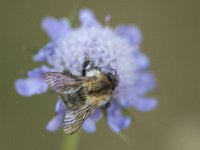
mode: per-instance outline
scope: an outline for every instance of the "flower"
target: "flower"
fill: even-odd
[[[48,87],[40,77],[41,73],[53,71],[63,71],[64,68],[68,68],[73,74],[80,75],[82,65],[86,54],[89,55],[92,62],[96,66],[104,68],[112,68],[118,71],[119,77],[119,85],[113,94],[111,107],[106,110],[106,117],[109,127],[115,132],[119,132],[123,129],[128,127],[131,123],[131,117],[123,114],[123,111],[129,108],[134,108],[139,111],[143,112],[153,110],[157,105],[157,100],[154,98],[144,96],[149,92],[153,91],[155,89],[156,83],[154,75],[148,70],[150,62],[148,58],[140,49],[140,44],[142,40],[142,36],[139,28],[133,25],[119,25],[114,29],[107,25],[103,25],[97,20],[91,10],[87,9],[82,9],[79,14],[80,26],[75,28],[70,27],[70,22],[66,19],[61,19],[59,20],[49,16],[42,21],[42,28],[47,33],[50,38],[50,42],[35,55],[32,57],[35,62],[48,63],[51,67],[44,66],[28,71],[28,78],[15,80],[15,87],[18,93],[23,96],[30,96],[45,93]],[[60,99],[58,100],[56,105],[54,118],[47,124],[47,130],[51,131],[55,131],[61,127],[64,119],[65,107]],[[86,119],[82,126],[85,131],[90,132],[94,132],[96,129],[96,123],[100,120],[103,115],[102,111],[98,110]]]

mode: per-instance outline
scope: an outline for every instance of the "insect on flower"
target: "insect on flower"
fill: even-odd
[[[87,68],[91,62],[87,56],[82,66],[82,76],[73,75],[70,71],[66,69],[62,72],[52,72],[42,73],[42,77],[52,90],[59,94],[66,108],[64,122],[64,132],[69,135],[75,133],[81,126],[87,117],[98,109],[105,109],[109,107],[113,90],[114,90],[118,82],[116,70],[112,69],[108,72],[102,71],[102,69],[91,65],[90,69]]]
[[[146,95],[156,89],[156,79],[153,73],[149,70],[150,62],[149,58],[142,51],[140,47],[143,38],[140,30],[137,26],[128,24],[121,24],[115,27],[111,27],[108,22],[110,18],[108,15],[105,19],[107,23],[104,25],[96,19],[95,15],[90,9],[84,8],[79,11],[79,26],[72,27],[70,21],[66,18],[57,19],[53,17],[45,17],[41,24],[44,31],[48,34],[50,41],[32,57],[34,61],[44,64],[27,72],[27,78],[21,78],[16,80],[14,85],[17,92],[23,96],[31,96],[43,94],[47,92],[48,86],[59,95],[55,107],[55,114],[51,120],[47,124],[46,129],[51,132],[57,131],[60,127],[64,127],[66,134],[73,134],[81,126],[88,133],[94,133],[96,130],[96,124],[104,116],[110,128],[113,132],[118,133],[129,127],[132,121],[131,114],[126,113],[130,108],[140,112],[147,112],[156,108],[158,104],[157,99]],[[40,77],[42,73],[43,78]]]

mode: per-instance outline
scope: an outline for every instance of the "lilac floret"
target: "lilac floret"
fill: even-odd
[[[125,38],[126,40],[127,38],[127,41],[134,45],[136,44],[140,44],[142,41],[142,35],[140,30],[137,26],[133,25],[123,25],[125,24],[117,26],[117,28],[115,30],[116,33],[121,36]]]
[[[41,75],[41,74],[45,72],[49,72],[53,70],[45,66],[41,66],[40,68],[36,68],[30,71],[28,71],[28,78],[19,79],[15,81],[15,88],[18,93],[23,96],[31,96],[41,94],[46,92],[48,88],[48,85],[42,80]]]
[[[151,98],[137,97],[139,98],[135,98],[135,99],[131,105],[133,107],[137,110],[141,112],[145,112],[150,111],[156,108],[158,104],[158,103],[157,99],[153,98]]]
[[[41,79],[41,74],[45,72],[51,72],[54,70],[46,66],[42,65],[41,67],[33,69],[33,70],[28,71],[27,75],[28,73],[28,77],[34,78],[38,78]]]
[[[135,83],[134,84],[134,88],[136,92],[137,90],[137,95],[144,95],[154,90],[155,90],[156,86],[156,82],[154,74],[150,72],[144,72],[140,73],[137,73],[138,77],[137,75],[137,79]]]
[[[122,115],[121,108],[120,106],[116,104],[112,104],[110,108],[108,110],[108,114],[107,118],[108,124],[113,131],[117,133],[121,131],[122,129],[126,128],[130,125],[131,121],[131,118],[127,116]]]
[[[62,127],[62,124],[64,119],[65,113],[63,112],[64,113],[61,112],[57,114],[56,113],[56,117],[55,115],[52,120],[50,120],[46,127],[47,130],[51,132],[55,132],[56,131],[61,127]]]
[[[15,81],[15,88],[18,93],[23,96],[31,96],[41,94],[45,92],[46,92],[46,91],[48,88],[47,84],[42,81],[41,79],[35,78],[26,78],[22,79],[19,79]]]
[[[65,19],[57,20],[56,18],[52,17],[47,17],[43,20],[42,25],[43,30],[48,34],[48,36],[53,40],[57,40],[55,39],[61,38],[65,36],[69,33],[71,29],[70,24],[68,20],[69,19]]]
[[[97,131],[96,130],[96,124],[101,118],[103,114],[102,113],[100,110],[96,110],[98,111],[94,112],[94,114],[93,114],[88,118],[87,118],[83,124],[83,126],[82,126],[84,130],[90,133]]]
[[[137,50],[133,53],[133,57],[135,61],[135,65],[137,66],[136,71],[140,71],[145,69],[149,69],[147,68],[151,65],[150,64],[148,57],[139,50]]]
[[[63,100],[58,100],[55,107],[55,115],[49,122],[46,127],[47,130],[51,132],[55,132],[56,131],[62,126],[65,114],[65,107],[62,101]]]
[[[100,24],[96,19],[94,14],[91,10],[87,9],[84,9],[80,10],[80,12],[79,18],[81,25],[87,27],[100,26]]]
[[[33,56],[33,60],[39,62],[44,62],[50,65],[52,68],[46,67],[45,65],[27,72],[28,78],[15,80],[15,88],[18,93],[23,96],[29,96],[41,94],[47,91],[47,84],[42,80],[40,76],[43,72],[62,71],[66,68],[70,70],[75,75],[81,75],[82,65],[86,55],[90,57],[91,63],[101,68],[106,69],[112,68],[117,71],[119,79],[119,84],[113,93],[111,101],[112,101],[111,107],[106,110],[99,109],[88,117],[85,121],[82,126],[85,131],[91,133],[96,131],[96,123],[102,118],[103,114],[106,114],[106,118],[109,126],[113,131],[117,133],[126,128],[130,125],[132,121],[131,117],[123,114],[124,109],[134,108],[138,111],[143,112],[151,111],[157,107],[158,103],[156,99],[152,97],[146,97],[146,94],[153,91],[156,87],[156,82],[154,74],[149,71],[150,61],[148,57],[141,51],[140,44],[142,41],[142,35],[140,30],[137,26],[131,25],[119,25],[114,29],[107,25],[103,26],[95,17],[92,11],[88,9],[82,9],[79,14],[80,27],[71,28],[69,21],[66,19],[56,19],[52,17],[48,17],[43,20],[42,25],[43,30],[47,33],[51,40],[46,46],[40,50],[37,54]],[[55,131],[62,127],[66,109],[65,106],[61,100],[59,100],[56,105],[55,110],[55,115],[46,126],[47,130],[51,131]],[[107,17],[107,22],[110,17]]]

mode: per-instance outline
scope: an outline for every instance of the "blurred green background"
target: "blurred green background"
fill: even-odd
[[[90,7],[96,14],[97,18],[102,21],[105,15],[110,14],[112,15],[111,25],[114,26],[121,23],[134,23],[140,27],[144,36],[144,41],[142,44],[142,50],[151,58],[151,68],[156,74],[158,81],[158,89],[154,94],[159,100],[159,107],[154,111],[147,113],[139,113],[134,110],[134,117],[137,123],[133,124],[125,132],[130,139],[130,143],[128,144],[122,140],[110,130],[105,121],[101,120],[97,127],[97,131],[93,134],[88,134],[82,133],[79,148],[81,150],[147,150],[200,150],[200,144],[200,71],[199,67],[200,61],[200,28],[200,12],[198,0],[182,0],[166,1],[154,0],[150,1],[146,0],[79,0],[78,4],[82,7]],[[31,97],[21,97],[15,92],[13,84],[15,79],[25,76],[25,72],[30,69],[40,65],[32,62],[32,53],[28,50],[33,49],[39,49],[47,43],[48,38],[44,32],[40,29],[40,22],[45,16],[66,17],[76,2],[71,0],[0,0],[0,67],[1,71],[0,76],[0,113],[1,117],[0,128],[0,150],[57,150],[61,149],[64,135],[62,131],[54,133],[50,133],[45,130],[46,124],[53,115],[53,113],[56,96],[43,95]]]

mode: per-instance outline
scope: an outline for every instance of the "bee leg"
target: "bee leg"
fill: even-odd
[[[83,63],[82,68],[82,76],[85,76],[86,74],[86,69],[89,64],[90,64],[90,60],[89,57],[86,57]]]
[[[72,76],[72,74],[68,69],[64,69],[62,73],[63,75]]]
[[[64,71],[63,69],[62,74],[70,77],[75,77],[73,78],[77,77],[71,73],[67,68],[65,65],[64,61],[61,60],[62,65],[64,66]]]
[[[76,78],[76,76],[72,74],[69,70],[65,68],[62,73],[62,74],[67,76]]]
[[[111,102],[108,102],[100,107],[103,109],[104,109],[104,110],[109,108],[111,104]]]

